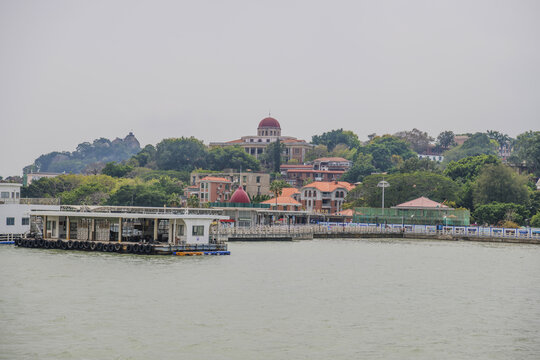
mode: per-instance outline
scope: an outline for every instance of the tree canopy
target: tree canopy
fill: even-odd
[[[500,164],[500,159],[494,155],[484,155],[471,156],[463,158],[457,161],[453,161],[449,163],[444,171],[444,175],[448,176],[454,180],[459,181],[463,183],[467,181],[475,181],[480,171],[485,165],[490,164]]]
[[[461,159],[466,157],[480,155],[484,154],[491,155],[496,155],[498,145],[496,141],[490,139],[486,134],[482,133],[477,133],[473,135],[461,145],[453,148],[449,150],[444,153],[444,162],[448,163],[451,161],[457,161]]]
[[[211,170],[219,171],[225,169],[243,169],[245,170],[250,169],[257,172],[260,168],[260,163],[256,158],[249,154],[242,148],[239,146],[230,146],[228,147],[217,147],[210,150],[208,157],[208,165]]]
[[[507,166],[502,164],[488,164],[481,169],[474,187],[474,202],[476,206],[493,202],[525,204],[528,202],[527,178],[523,176],[519,175]]]
[[[88,166],[95,163],[120,162],[128,159],[140,150],[140,146],[138,140],[131,133],[123,139],[118,138],[112,141],[105,138],[96,139],[92,143],[88,142],[84,142],[78,145],[75,151],[71,152],[68,151],[58,152],[57,151],[42,155],[35,160],[33,164],[28,166],[23,169],[23,173],[38,172],[72,173],[77,174],[82,172]]]
[[[454,201],[458,200],[459,187],[450,178],[431,172],[420,171],[411,173],[397,173],[385,175],[385,179],[391,185],[385,189],[385,207],[390,207],[423,196],[439,202],[448,201]],[[382,189],[376,186],[382,179],[382,175],[375,174],[365,177],[363,183],[353,190],[351,198],[355,199],[355,206],[363,206],[378,207],[381,205]]]
[[[358,149],[358,153],[369,154],[373,157],[372,164],[378,171],[385,172],[391,169],[396,163],[396,158],[392,156],[397,156],[404,161],[417,155],[412,151],[407,143],[403,140],[393,136],[387,135],[381,137],[376,137],[365,146]]]
[[[523,166],[531,173],[540,178],[540,131],[530,131],[519,135],[518,136],[515,142],[514,151],[510,159],[511,162],[519,166]]]
[[[451,147],[457,145],[455,141],[455,136],[453,132],[451,131],[444,131],[439,134],[437,138],[436,145],[439,149],[443,150],[447,150]]]
[[[184,137],[180,138],[171,138],[165,139],[158,143],[156,149],[156,161],[159,170],[168,170],[191,171],[196,168],[204,168],[207,164],[207,148],[201,141],[193,137],[187,138]]]
[[[316,135],[312,136],[312,144],[317,145],[324,145],[327,147],[328,151],[332,151],[336,145],[340,144],[344,144],[349,148],[355,148],[361,145],[357,135],[351,131],[341,129],[337,129],[324,133],[320,135]]]
[[[416,128],[412,129],[414,130],[408,131],[403,131],[397,132],[394,136],[402,139],[408,143],[415,152],[420,153],[425,153],[428,149],[431,143],[434,139],[430,136],[429,136],[427,132],[423,132]]]

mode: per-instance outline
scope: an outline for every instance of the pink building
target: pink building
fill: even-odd
[[[231,194],[231,181],[221,177],[216,177],[208,176],[200,180],[199,186],[199,199],[201,204],[211,202],[225,202],[229,201]]]

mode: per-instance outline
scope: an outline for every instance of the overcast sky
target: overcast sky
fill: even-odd
[[[17,175],[39,155],[53,151],[74,150],[77,144],[100,137],[116,138],[133,131],[143,146],[168,137],[194,136],[206,142],[231,140],[243,135],[254,135],[259,121],[270,112],[281,122],[283,134],[310,140],[312,135],[338,128],[353,130],[364,141],[370,133],[391,133],[416,127],[435,136],[442,131],[471,132],[495,129],[514,136],[527,130],[540,130],[540,0],[367,1],[233,1],[133,1],[46,1],[0,0],[0,176]]]

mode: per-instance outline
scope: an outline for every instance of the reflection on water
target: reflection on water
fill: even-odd
[[[423,359],[537,359],[540,347],[540,246],[403,240],[322,240],[288,243],[230,243],[231,256],[213,257],[159,257],[0,247],[0,346],[1,359],[37,358],[44,359],[149,359],[256,359],[348,359],[355,358],[388,359],[418,358]]]

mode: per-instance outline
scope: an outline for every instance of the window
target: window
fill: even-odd
[[[183,236],[184,234],[184,225],[177,225],[177,230],[176,235],[179,236]]]
[[[204,226],[193,226],[193,236],[204,236]]]
[[[9,192],[1,192],[0,197],[5,199],[9,198],[9,194],[10,196]]]
[[[256,183],[260,183],[261,178],[262,177],[258,176],[256,178]]]
[[[10,226],[15,225],[15,218],[13,217],[7,217],[6,220],[6,225]]]
[[[242,182],[245,184],[247,181],[247,176],[243,176],[242,178]]]
[[[29,225],[29,218],[27,217],[23,217],[22,219],[22,223],[23,227],[25,225]]]

